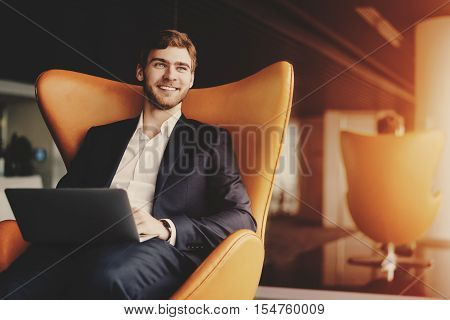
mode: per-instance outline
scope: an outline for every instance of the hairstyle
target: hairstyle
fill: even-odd
[[[190,56],[192,63],[192,73],[194,72],[197,66],[196,55],[196,49],[194,45],[186,33],[183,33],[176,30],[163,30],[158,32],[153,33],[149,38],[144,44],[140,51],[139,58],[139,63],[143,68],[147,65],[147,61],[148,55],[151,50],[158,49],[164,49],[170,46],[175,47],[182,48],[186,48]]]

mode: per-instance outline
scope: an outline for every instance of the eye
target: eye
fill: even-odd
[[[177,71],[180,72],[184,72],[188,71],[188,68],[183,66],[179,66],[178,68],[177,66]]]
[[[165,68],[165,64],[160,62],[156,62],[154,65],[156,68],[161,69]]]

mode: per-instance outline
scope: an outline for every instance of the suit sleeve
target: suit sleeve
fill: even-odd
[[[87,133],[76,154],[74,158],[71,162],[67,173],[61,178],[56,187],[57,188],[71,188],[82,187],[82,179],[84,170],[88,159],[88,155],[90,152],[92,144],[92,128],[90,128]]]
[[[226,130],[220,129],[218,142],[213,148],[212,157],[214,164],[214,174],[208,177],[208,187],[213,198],[215,211],[211,214],[197,218],[189,217],[185,215],[179,215],[170,218],[177,228],[176,247],[181,250],[195,250],[202,249],[210,251],[215,247],[230,234],[240,229],[245,229],[256,230],[256,222],[252,216],[249,198],[241,177],[239,169],[233,152],[231,136]]]

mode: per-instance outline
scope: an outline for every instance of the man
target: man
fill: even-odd
[[[70,298],[97,299],[147,299],[168,298],[216,246],[231,233],[241,228],[256,229],[250,210],[250,202],[234,158],[230,135],[224,130],[186,118],[181,111],[181,104],[193,84],[196,65],[196,49],[187,35],[173,30],[165,30],[152,37],[141,53],[141,58],[136,69],[136,78],[143,83],[145,98],[142,113],[138,117],[89,129],[84,140],[67,173],[58,184],[58,188],[82,187],[121,188],[127,190],[141,242],[103,245],[90,245],[73,253],[73,248],[48,247],[32,245],[7,271],[0,275],[0,297],[20,299]]]

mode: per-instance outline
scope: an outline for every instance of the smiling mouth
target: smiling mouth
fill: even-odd
[[[179,89],[174,87],[161,85],[162,86],[158,86],[159,89],[166,91],[176,91]]]

